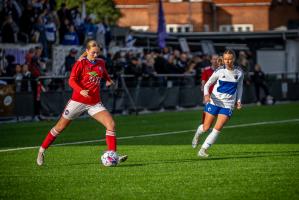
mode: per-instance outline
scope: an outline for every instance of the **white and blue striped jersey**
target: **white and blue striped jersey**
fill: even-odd
[[[217,68],[215,72],[212,75],[207,82],[204,87],[204,95],[208,95],[210,86],[214,84],[215,83],[212,93],[210,97],[210,103],[217,106],[225,108],[233,109],[236,101],[241,102],[242,95],[243,89],[243,79],[244,77],[243,72],[241,68],[236,66],[233,67],[233,70],[229,70],[224,66],[222,66]]]

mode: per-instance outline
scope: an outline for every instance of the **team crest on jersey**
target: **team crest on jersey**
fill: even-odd
[[[225,75],[223,75],[222,78],[225,78]]]
[[[63,114],[68,115],[69,114],[69,110],[65,110],[65,113]]]
[[[97,73],[98,72],[92,71],[87,73],[89,74],[89,82],[97,84],[100,82],[100,78]]]
[[[99,69],[102,73],[103,71],[103,70],[101,66],[99,66]]]
[[[233,77],[237,80],[238,79],[238,75],[236,75]]]

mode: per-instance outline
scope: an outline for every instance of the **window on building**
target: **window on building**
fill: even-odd
[[[172,3],[178,2],[182,2],[182,0],[169,0],[169,2],[174,2]]]
[[[190,24],[167,24],[166,27],[167,32],[174,32],[172,33],[179,32],[192,32],[193,30],[193,26]]]
[[[249,32],[253,31],[253,25],[251,24],[234,24],[232,25],[220,25],[219,27],[219,31],[224,32]]]
[[[141,31],[148,31],[149,30],[149,26],[132,26],[130,27],[132,30]]]
[[[190,32],[190,27],[185,27],[185,32]]]

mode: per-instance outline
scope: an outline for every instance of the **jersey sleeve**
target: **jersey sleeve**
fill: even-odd
[[[239,80],[237,87],[237,102],[241,102],[242,98],[243,88],[243,83],[244,75],[242,72],[241,78]]]
[[[77,61],[74,65],[71,72],[69,80],[69,84],[72,89],[77,92],[78,92],[79,94],[82,89],[78,84],[77,82],[79,78],[81,73],[82,63],[79,61]]]
[[[215,71],[209,79],[204,86],[204,95],[208,95],[209,93],[209,88],[218,80],[219,76],[219,72],[220,70],[216,71]]]

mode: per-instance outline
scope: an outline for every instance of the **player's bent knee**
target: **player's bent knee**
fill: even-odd
[[[115,128],[115,124],[114,120],[110,120],[106,125],[107,130],[113,130],[114,132]]]

